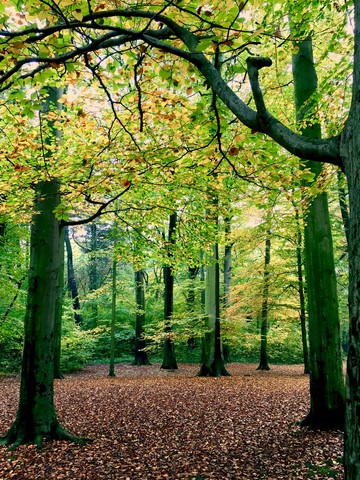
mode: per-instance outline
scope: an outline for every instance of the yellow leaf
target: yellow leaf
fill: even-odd
[[[79,21],[81,21],[83,17],[81,9],[76,9],[73,13],[74,18]]]

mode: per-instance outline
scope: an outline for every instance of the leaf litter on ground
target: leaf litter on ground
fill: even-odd
[[[0,447],[0,480],[72,479],[77,480],[224,480],[339,479],[343,477],[342,454],[342,433],[337,431],[323,432],[300,428],[297,424],[307,413],[309,406],[309,381],[301,366],[273,366],[269,372],[256,371],[256,365],[231,363],[227,367],[232,377],[210,378],[195,377],[199,370],[199,365],[181,364],[176,371],[161,370],[158,364],[142,367],[120,364],[116,366],[116,377],[107,377],[108,367],[104,365],[90,365],[85,370],[55,381],[55,403],[60,422],[73,434],[92,439],[84,446],[63,442],[49,442],[41,452],[31,445],[22,446],[13,451]],[[0,378],[0,433],[4,434],[16,416],[19,382],[19,378]]]

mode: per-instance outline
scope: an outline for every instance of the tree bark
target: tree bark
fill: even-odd
[[[305,222],[304,236],[305,250],[305,268],[307,284],[309,323],[310,366],[310,392],[311,398],[310,413],[300,424],[322,429],[329,429],[334,428],[343,429],[344,423],[344,387],[340,341],[340,329],[338,309],[337,290],[331,231],[327,195],[323,192],[310,201]],[[303,134],[312,138],[321,138],[320,126],[312,114],[311,109],[314,105],[311,98],[317,88],[317,78],[314,66],[311,37],[297,43],[298,51],[293,57],[293,67],[295,98],[297,120],[312,120],[312,124],[302,128]],[[322,169],[322,163],[307,160],[304,165],[313,173],[316,180]]]
[[[262,304],[261,313],[261,330],[260,353],[260,361],[257,370],[270,370],[268,362],[267,338],[268,326],[268,309],[269,287],[270,266],[271,250],[271,232],[269,227],[266,232],[265,249],[264,269],[263,280]]]
[[[220,308],[220,283],[219,252],[217,241],[212,247],[212,262],[206,268],[205,305],[205,324],[207,331],[203,339],[202,364],[198,376],[206,376],[217,377],[230,375],[225,366],[223,355],[221,339]],[[209,219],[215,222],[217,229],[218,221],[217,210],[212,218],[211,214]],[[214,207],[218,206],[216,197],[214,200]]]
[[[164,308],[165,330],[166,338],[165,338],[163,354],[163,361],[161,367],[163,369],[174,370],[178,368],[175,354],[175,350],[172,333],[171,320],[173,313],[173,299],[174,283],[173,266],[171,264],[164,266],[163,273],[164,271]],[[169,249],[168,253],[169,261],[173,255],[171,248],[175,243],[175,234],[177,219],[177,213],[172,213],[169,218],[169,228],[168,233]]]
[[[110,334],[110,343],[109,368],[109,372],[108,376],[115,377],[115,337],[116,317],[117,295],[117,265],[118,261],[116,255],[117,246],[118,240],[117,223],[116,216],[113,227],[113,248],[112,271],[112,292],[111,311]]]
[[[337,171],[338,185],[338,192],[340,209],[343,222],[345,237],[346,237],[347,245],[346,252],[348,251],[349,239],[350,223],[350,219],[346,194],[344,183],[344,176],[340,169]]]

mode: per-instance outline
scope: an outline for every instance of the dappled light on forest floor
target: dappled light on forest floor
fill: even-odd
[[[95,365],[55,382],[55,398],[58,415],[62,423],[71,433],[92,439],[87,445],[81,446],[64,442],[50,442],[39,453],[34,446],[22,446],[11,452],[4,447],[0,447],[0,480],[14,479],[21,480],[63,479],[86,480],[137,480],[176,479],[189,480],[262,479],[266,480],[295,479],[341,479],[343,475],[342,464],[342,436],[340,432],[316,432],[298,428],[296,422],[307,414],[309,402],[308,377],[302,374],[303,366],[273,366],[269,372],[256,371],[256,364],[230,364],[226,367],[233,376],[218,378],[196,377],[199,365],[180,365],[177,371],[160,370],[158,365],[139,367],[124,365],[116,365],[116,378],[107,377],[108,367]],[[18,378],[1,378],[0,383],[0,433],[4,434],[16,415],[19,382]]]

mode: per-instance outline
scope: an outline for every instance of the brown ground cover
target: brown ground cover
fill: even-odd
[[[227,365],[232,377],[216,378],[196,378],[199,366],[182,364],[176,372],[161,371],[158,365],[139,367],[119,364],[116,368],[116,378],[108,378],[106,366],[89,366],[84,371],[67,376],[55,384],[57,412],[62,423],[71,433],[92,439],[84,446],[63,442],[47,443],[44,451],[37,451],[34,446],[23,446],[12,452],[0,446],[0,480],[70,479],[77,480],[135,480],[178,479],[187,480],[264,479],[268,480],[293,479],[341,479],[343,475],[341,462],[342,448],[342,436],[340,432],[317,432],[299,428],[295,423],[307,413],[309,401],[308,377],[303,375],[301,366],[273,366],[270,372],[257,372],[254,365],[233,364]],[[12,422],[16,413],[19,378],[0,378],[0,433],[4,434]]]

